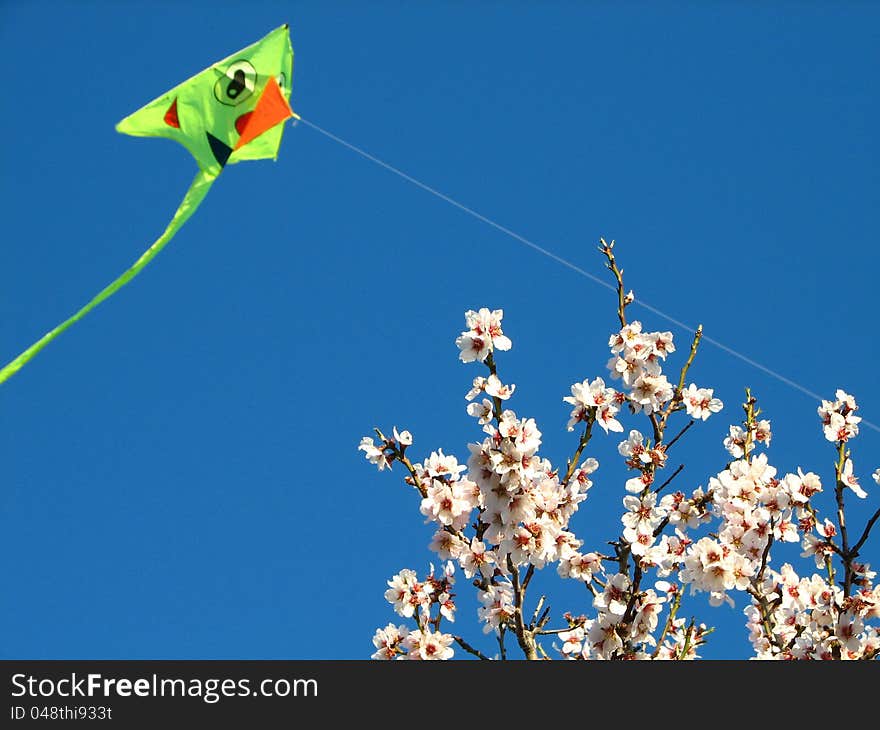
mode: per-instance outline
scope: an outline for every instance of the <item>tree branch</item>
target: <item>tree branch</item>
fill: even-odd
[[[665,430],[666,423],[675,405],[681,401],[684,387],[689,369],[693,362],[702,337],[702,324],[700,324],[695,331],[688,358],[680,372],[680,376],[678,385],[674,392],[673,396],[662,415],[661,424]]]
[[[579,626],[576,625],[558,629],[544,629],[536,632],[537,635],[557,635],[564,632],[571,631]]]
[[[843,588],[845,597],[849,597],[851,590],[853,574],[852,563],[853,557],[849,548],[848,532],[845,517],[844,493],[846,486],[843,480],[844,465],[849,455],[846,449],[845,442],[841,441],[838,446],[838,461],[835,467],[835,473],[836,481],[835,494],[837,506],[837,517],[841,538],[841,546],[843,554],[844,574]]]
[[[696,422],[695,420],[691,419],[681,430],[666,446],[666,452],[668,452],[672,445],[678,441]]]
[[[664,627],[658,640],[657,641],[655,649],[651,655],[652,659],[657,657],[662,648],[662,644],[675,619],[681,603],[684,587],[682,584],[677,590],[669,611]]]
[[[604,238],[600,238],[600,245],[599,249],[607,259],[606,267],[611,271],[615,278],[617,283],[618,307],[618,316],[621,328],[625,327],[627,323],[625,312],[625,308],[628,304],[624,290],[622,275],[624,270],[618,268],[616,262],[613,252],[614,241],[612,240],[610,244],[605,241]]]
[[[594,408],[588,412],[585,429],[579,440],[578,446],[572,458],[569,462],[566,473],[561,483],[567,485],[578,465],[583,450],[591,438],[592,430],[596,417],[596,409]]]
[[[525,576],[522,583],[522,589],[524,593],[526,591],[535,571],[535,566],[530,563]]]
[[[861,548],[868,538],[871,530],[873,526],[880,517],[880,507],[869,520],[860,538],[850,551],[851,558],[857,557]]]
[[[500,625],[499,630],[497,636],[497,641],[499,645],[499,648],[501,660],[507,660],[507,656],[506,647],[504,642],[505,638],[506,629],[504,625]]]
[[[515,567],[509,553],[507,556],[507,566],[512,578],[514,593],[514,622],[515,632],[519,645],[528,660],[534,660],[538,659],[535,643],[530,631],[526,628],[522,614],[524,595],[524,591],[520,581],[519,573],[519,569]]]
[[[481,651],[473,647],[461,637],[453,634],[453,638],[458,645],[467,652],[477,657],[481,660],[490,661],[489,657],[485,656]]]
[[[663,482],[655,491],[654,489],[655,494],[659,494],[663,489],[671,483],[674,479],[684,468],[684,464],[680,464],[670,477]]]

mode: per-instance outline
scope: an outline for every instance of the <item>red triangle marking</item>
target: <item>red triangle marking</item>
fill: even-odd
[[[253,113],[253,111],[244,114],[238,117],[235,122],[235,126],[237,131],[240,135],[244,134],[244,131]]]
[[[164,118],[165,123],[169,126],[180,129],[180,124],[177,111],[177,98],[175,98],[168,110],[166,112]]]

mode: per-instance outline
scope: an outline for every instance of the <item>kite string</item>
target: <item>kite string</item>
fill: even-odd
[[[612,291],[616,291],[615,286],[523,236],[489,218],[371,154],[301,116],[298,121],[337,143],[473,217],[586,278]],[[820,395],[741,353],[719,341],[704,334],[702,340],[790,387],[818,401],[824,400]],[[692,334],[696,332],[695,328],[682,322],[640,299],[636,299],[634,303],[670,323]],[[880,426],[863,419],[860,424],[880,433]]]

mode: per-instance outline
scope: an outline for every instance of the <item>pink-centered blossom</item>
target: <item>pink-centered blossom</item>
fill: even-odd
[[[711,414],[719,412],[723,407],[722,401],[717,398],[713,397],[713,389],[705,388],[698,388],[695,384],[690,384],[682,393],[682,401],[686,409],[687,415],[695,419],[700,419],[705,421]]]

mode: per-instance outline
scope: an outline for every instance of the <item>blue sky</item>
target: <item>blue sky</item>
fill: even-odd
[[[644,300],[826,398],[839,386],[858,396],[864,418],[880,423],[876,286],[877,269],[879,9],[867,3],[429,3],[11,2],[0,6],[0,39],[8,65],[2,109],[4,230],[0,268],[0,360],[9,360],[124,270],[163,229],[196,171],[186,150],[163,140],[126,138],[112,129],[118,120],[180,81],[288,21],[295,51],[292,105],[303,116],[597,275],[604,275],[596,240],[615,238],[628,285]],[[511,407],[538,420],[547,457],[562,463],[575,447],[562,400],[573,382],[603,374],[616,313],[611,293],[302,126],[287,129],[278,160],[230,167],[177,238],[139,278],[56,342],[0,390],[0,539],[5,587],[0,603],[4,658],[358,658],[370,655],[373,629],[395,618],[382,596],[386,580],[403,566],[425,571],[431,532],[398,472],[377,474],[355,449],[373,425],[411,429],[415,456],[440,447],[463,458],[480,433],[465,413],[463,396],[479,368],[458,363],[454,342],[467,308],[502,308],[513,349],[499,359],[501,375],[519,386]],[[690,432],[678,456],[686,465],[678,486],[695,488],[725,466],[722,436],[740,417],[741,389],[750,385],[774,425],[770,461],[783,472],[802,466],[830,479],[834,447],[823,440],[812,399],[708,345],[690,373],[725,401],[726,410]],[[598,436],[589,449],[603,464],[573,527],[596,547],[614,537],[624,477],[614,438]],[[687,608],[717,630],[703,656],[744,658],[749,650],[740,610],[712,609],[698,597]],[[862,522],[880,495],[869,474],[880,465],[880,434],[865,428],[852,447],[857,471],[871,496],[852,516]],[[583,591],[547,576],[555,614],[589,612]],[[458,630],[481,642],[464,580]],[[667,324],[633,309],[650,330]]]

